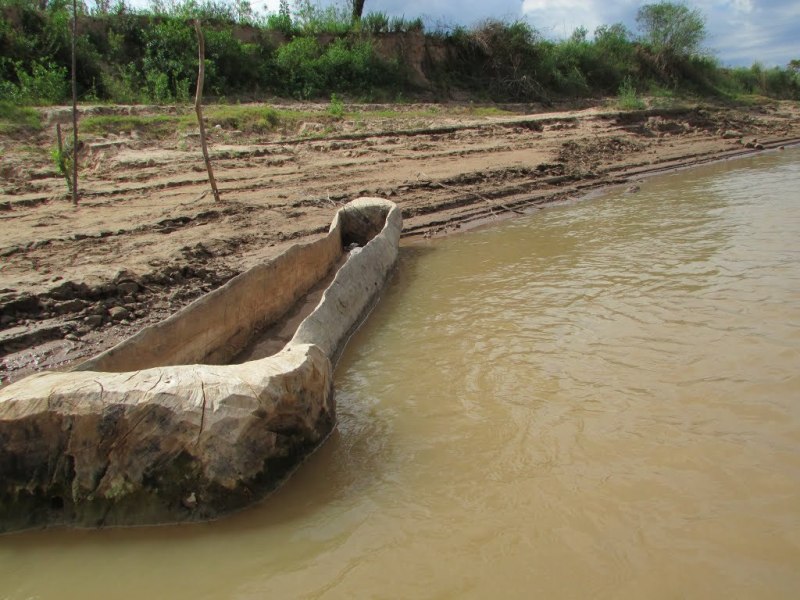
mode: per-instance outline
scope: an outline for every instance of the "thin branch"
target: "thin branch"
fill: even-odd
[[[202,99],[204,79],[204,62],[205,48],[204,41],[199,18],[194,22],[198,40],[199,56],[199,69],[195,102],[195,108],[199,124],[200,136],[202,149],[205,162],[207,168],[209,181],[215,198],[215,202],[220,202],[220,199],[207,147],[205,128],[202,111]]]
[[[77,12],[77,0],[73,0],[72,41],[71,55],[72,69],[72,114],[73,128],[72,171],[72,201],[73,205],[77,206],[79,197],[78,186],[78,125],[77,102],[76,63]]]

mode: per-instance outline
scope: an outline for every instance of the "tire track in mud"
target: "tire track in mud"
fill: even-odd
[[[272,141],[241,139],[241,150],[226,148],[213,161],[224,202],[217,205],[202,196],[207,186],[200,153],[144,147],[129,155],[131,168],[113,160],[113,152],[103,156],[85,176],[86,196],[78,214],[69,213],[53,198],[64,197],[60,178],[37,178],[41,191],[21,197],[0,196],[2,226],[32,234],[24,243],[1,243],[0,333],[18,330],[16,350],[34,349],[43,340],[75,335],[86,353],[96,352],[149,319],[165,316],[264,257],[273,255],[294,241],[311,239],[327,230],[332,213],[344,202],[361,195],[376,195],[395,200],[404,212],[406,237],[434,235],[507,215],[507,210],[531,211],[545,204],[662,170],[752,152],[737,144],[721,141],[720,128],[735,129],[745,136],[769,136],[782,143],[800,137],[797,124],[774,116],[736,117],[728,111],[644,111],[633,116],[616,113],[580,114],[555,118],[510,118],[458,125]],[[74,298],[58,298],[58,289],[69,283],[82,290],[81,268],[96,263],[107,264],[105,279],[86,286],[89,291]],[[130,267],[139,289],[132,299],[120,292],[121,273]],[[108,315],[111,308],[124,308],[128,317],[124,326]]]

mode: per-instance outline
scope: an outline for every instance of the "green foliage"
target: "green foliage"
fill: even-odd
[[[625,26],[619,23],[608,26],[599,26],[594,33],[593,54],[595,58],[588,75],[592,85],[597,87],[604,93],[609,93],[618,88],[625,78],[630,76],[638,71],[635,48],[631,41],[632,36]]]
[[[646,108],[646,104],[638,95],[634,85],[630,77],[626,77],[620,86],[618,91],[616,104],[620,109],[627,110],[641,110]]]
[[[217,0],[150,0],[150,12],[154,15],[182,20],[188,20],[199,19],[205,22],[236,23],[252,25],[257,21],[250,0],[235,0],[231,1]]]
[[[487,20],[471,31],[456,27],[448,38],[460,52],[452,70],[455,75],[474,85],[487,78],[492,82],[491,90],[496,99],[504,98],[514,100],[545,99],[546,95],[542,83],[543,59],[547,52],[537,31],[524,21],[518,21],[508,24],[495,20]]]
[[[191,19],[201,18],[206,42],[206,97],[261,98],[266,94],[307,99],[347,95],[361,98],[414,96],[402,59],[387,59],[376,52],[376,36],[423,32],[422,19],[409,20],[376,11],[354,20],[350,1],[322,6],[315,0],[281,0],[278,12],[262,19],[254,13],[250,0],[150,0],[149,11],[133,10],[121,0],[91,0],[91,21],[84,24],[78,40],[78,93],[84,100],[126,103],[189,103],[197,78],[197,42]],[[580,27],[567,40],[547,40],[527,22],[489,20],[469,29],[461,27],[426,34],[446,44],[448,60],[425,72],[439,98],[463,90],[477,100],[549,102],[556,99],[625,95],[624,90],[660,88],[675,93],[710,95],[730,99],[752,94],[791,99],[800,97],[800,60],[791,61],[786,68],[751,67],[727,70],[700,51],[706,25],[700,12],[670,1],[641,6],[638,23],[642,35],[638,40],[621,24],[598,27],[593,34]],[[26,0],[0,0],[0,101],[19,104],[46,104],[66,101],[69,90],[70,46],[70,0],[51,0],[43,4]],[[89,19],[86,6],[81,3],[81,18]],[[267,120],[257,127],[266,129],[276,126]],[[392,45],[381,43],[381,53]]]
[[[361,30],[367,32],[375,34],[386,33],[390,32],[390,20],[387,14],[380,12],[370,12],[360,20],[360,24]],[[399,23],[395,23],[395,25],[399,25]]]
[[[50,152],[51,160],[58,171],[64,178],[67,185],[68,191],[72,191],[72,184],[71,177],[73,161],[72,154],[72,143],[68,140],[63,148],[54,147]]]
[[[267,16],[266,27],[269,30],[282,32],[286,35],[291,35],[294,31],[292,20],[289,14],[278,13]]]
[[[391,17],[389,24],[389,32],[398,34],[401,33],[422,33],[424,30],[424,24],[421,18],[417,18],[412,20],[408,20],[404,17]]]
[[[192,29],[187,21],[170,18],[159,22],[145,32],[144,39],[143,75],[150,97],[157,103],[167,103],[177,100],[184,100],[188,98],[188,91],[191,81],[196,78],[197,62],[195,37]],[[209,73],[209,80],[214,74]]]
[[[68,87],[66,68],[58,66],[52,63],[41,63],[33,60],[29,65],[30,71],[28,71],[22,61],[15,61],[9,65],[7,59],[0,59],[0,70],[7,73],[13,70],[14,78],[0,78],[0,101],[7,101],[22,104],[54,104],[62,101],[67,97]]]
[[[149,101],[150,97],[143,87],[140,74],[135,63],[128,63],[127,65],[113,66],[101,73],[101,86],[103,97],[117,104],[132,104]]]
[[[263,106],[221,105],[212,105],[207,107],[204,112],[205,117],[210,127],[219,125],[227,129],[233,129],[245,132],[265,133],[275,129],[281,124],[281,114],[273,108]],[[193,117],[189,117],[189,122],[193,126],[196,122]]]
[[[230,27],[222,29],[209,28],[205,31],[206,53],[206,84],[211,93],[218,96],[224,95],[230,91],[239,90],[246,86],[246,82],[257,82],[259,75],[259,58],[258,47],[254,44],[245,43],[235,38]],[[192,72],[192,78],[196,80],[195,73],[196,65]]]
[[[657,3],[644,5],[638,9],[636,20],[638,25],[642,32],[642,39],[658,53],[664,53],[674,56],[691,56],[700,53],[700,46],[706,35],[705,18],[698,9],[691,9],[685,4],[664,0]]]
[[[275,54],[275,62],[282,87],[298,98],[312,98],[331,91],[362,93],[372,88],[389,85],[400,78],[398,66],[379,60],[370,41],[353,38],[339,38],[323,48],[314,37],[297,37],[277,50]]]
[[[779,67],[766,68],[756,61],[750,68],[742,67],[727,71],[727,78],[720,86],[731,94],[754,94],[771,97],[790,99],[800,99],[800,69],[796,70],[791,68],[791,62],[784,70]]]
[[[296,6],[294,22],[298,33],[305,35],[316,35],[322,33],[326,33],[342,35],[350,32],[353,25],[350,10],[345,6],[331,5],[321,8],[311,0],[296,0]]]
[[[641,39],[646,48],[643,57],[651,63],[651,67],[660,77],[675,80],[679,77],[678,70],[685,66],[687,62],[701,54],[701,44],[706,36],[705,16],[697,9],[691,9],[685,4],[663,0],[657,3],[643,5],[637,12],[637,24],[642,34]]]
[[[177,117],[162,115],[145,116],[125,115],[102,115],[96,116],[84,117],[81,122],[81,129],[88,133],[101,135],[116,134],[123,132],[137,131],[146,137],[157,138],[162,138],[173,134],[178,121]]]
[[[330,99],[330,103],[327,111],[329,115],[335,118],[339,119],[343,117],[345,113],[343,100],[336,94],[332,94]]]

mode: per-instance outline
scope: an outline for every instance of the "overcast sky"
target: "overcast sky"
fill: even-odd
[[[622,22],[635,32],[635,13],[644,0],[365,0],[365,12],[384,12],[390,16],[423,17],[429,29],[437,24],[450,25],[472,25],[486,18],[511,19],[524,19],[550,39],[567,37],[576,27],[585,26],[591,33],[598,25]],[[800,58],[800,0],[690,0],[689,5],[700,9],[707,19],[708,37],[706,41],[707,49],[725,65],[750,65],[756,60],[767,66],[785,66],[791,58]],[[277,12],[279,0],[251,0],[252,6],[261,12]],[[316,0],[319,6],[334,4],[342,6],[347,0]],[[141,6],[148,4],[148,0],[129,0],[129,4]]]

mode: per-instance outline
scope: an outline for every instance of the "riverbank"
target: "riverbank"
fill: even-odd
[[[277,107],[286,114],[302,115],[266,132],[238,128],[238,121],[212,120],[210,150],[223,202],[216,204],[210,194],[195,131],[182,128],[155,136],[148,126],[171,111],[144,107],[99,107],[86,110],[89,116],[104,117],[106,126],[83,138],[81,181],[82,201],[76,209],[69,204],[65,185],[49,159],[57,124],[68,112],[51,110],[44,114],[45,127],[35,135],[2,135],[0,214],[0,384],[5,384],[37,370],[60,367],[103,350],[148,324],[156,322],[261,260],[274,256],[295,242],[321,237],[337,208],[354,197],[369,195],[389,198],[403,209],[405,237],[440,235],[508,213],[523,212],[610,185],[621,185],[658,171],[736,156],[800,140],[800,109],[794,102],[775,103],[749,108],[693,106],[622,113],[604,106],[546,112],[531,105],[487,109],[451,105],[344,106],[341,116],[332,116],[328,104]]]

